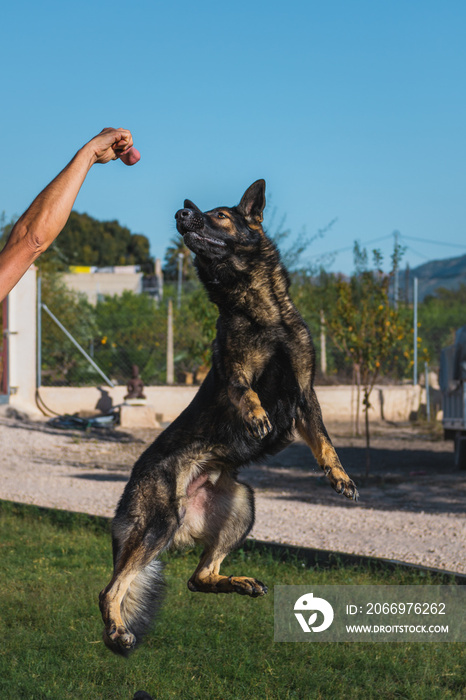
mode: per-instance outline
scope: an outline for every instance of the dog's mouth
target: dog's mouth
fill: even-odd
[[[175,215],[177,231],[183,236],[185,243],[196,255],[200,254],[209,257],[214,257],[221,256],[223,252],[228,246],[221,234],[218,237],[216,231],[211,231],[205,225],[202,213],[198,210],[190,207],[194,207],[190,201],[185,199],[185,204],[190,204],[191,206],[178,211]]]
[[[202,243],[206,243],[210,244],[214,246],[222,247],[226,247],[226,243],[219,239],[215,239],[210,237],[206,235],[201,235],[194,231],[187,231],[185,235],[187,234],[192,237],[196,240],[198,240]]]

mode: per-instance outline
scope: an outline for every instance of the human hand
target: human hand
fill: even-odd
[[[127,165],[132,165],[139,161],[140,155],[138,151],[133,146],[133,140],[130,130],[122,129],[105,128],[85,146],[92,149],[93,162],[103,164],[119,158]]]

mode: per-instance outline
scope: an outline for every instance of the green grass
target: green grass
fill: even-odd
[[[453,644],[273,643],[273,584],[446,583],[422,572],[371,570],[366,567],[307,568],[297,559],[281,562],[269,554],[241,550],[227,559],[224,572],[256,576],[270,586],[269,596],[254,600],[237,596],[217,596],[188,593],[186,582],[198,562],[196,553],[172,554],[167,559],[168,596],[154,631],[128,660],[113,656],[101,643],[101,622],[97,602],[98,593],[111,577],[109,524],[104,520],[0,502],[0,607],[2,631],[0,654],[0,699],[72,698],[130,700],[136,690],[145,690],[159,700],[167,698],[242,699],[248,698],[278,700],[295,698],[350,699],[444,699],[465,697],[466,680],[465,645]]]

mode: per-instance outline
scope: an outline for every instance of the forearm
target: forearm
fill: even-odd
[[[5,247],[0,253],[0,302],[41,253],[50,246],[66,224],[78,193],[93,163],[107,163],[120,157],[126,165],[131,165],[139,160],[139,153],[134,149],[131,133],[125,129],[106,128],[79,150],[73,159],[45,189],[40,193],[14,226]]]
[[[84,181],[86,176],[96,159],[92,148],[87,143],[57,176],[36,198],[14,226],[7,243],[6,248],[20,245],[25,248],[24,258],[30,260],[29,265],[45,250],[49,247],[63,228],[70,214],[78,193]]]
[[[0,256],[0,299],[4,298],[30,266],[53,242],[65,225],[80,189],[90,168],[96,159],[93,149],[87,143],[57,176],[36,198],[22,216],[18,219]]]

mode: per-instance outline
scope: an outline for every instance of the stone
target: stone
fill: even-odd
[[[145,405],[127,405],[123,404],[120,409],[120,426],[123,428],[161,428],[155,417],[155,410],[153,406],[147,404]]]

